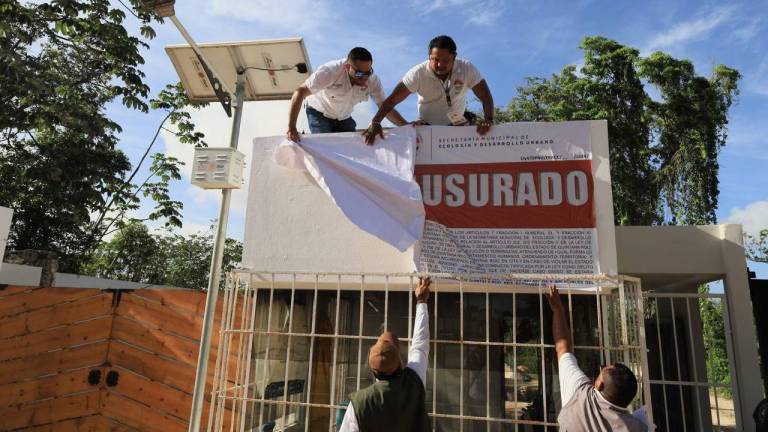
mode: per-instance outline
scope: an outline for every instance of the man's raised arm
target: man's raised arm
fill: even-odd
[[[589,383],[590,381],[579,367],[577,360],[573,353],[573,344],[570,329],[566,319],[564,308],[556,286],[553,284],[548,286],[547,298],[553,313],[553,322],[552,326],[554,343],[558,361],[560,390],[561,396],[561,402],[564,407],[572,398],[579,386]]]
[[[565,315],[565,313],[559,293],[555,285],[552,284],[548,286],[547,298],[553,313],[553,320],[552,329],[555,348],[558,360],[565,354],[573,351],[570,330]]]
[[[430,333],[429,335],[429,316],[427,303],[430,293],[431,278],[419,278],[419,282],[415,291],[415,295],[417,300],[416,315],[414,322],[413,333],[410,347],[408,353],[408,362],[407,367],[413,370],[422,379],[422,383],[426,388],[426,375],[428,366]]]

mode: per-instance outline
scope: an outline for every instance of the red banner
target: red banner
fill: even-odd
[[[426,212],[426,218],[450,228],[592,228],[596,226],[593,199],[593,182],[590,160],[566,160],[562,161],[429,165],[416,165],[415,176],[421,186]]]

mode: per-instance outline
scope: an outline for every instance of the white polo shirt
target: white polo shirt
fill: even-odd
[[[412,92],[418,93],[418,108],[420,119],[425,121],[432,125],[448,125],[452,124],[447,114],[451,111],[464,115],[467,105],[466,98],[467,92],[483,79],[478,69],[467,60],[456,58],[451,74],[446,81],[440,80],[429,66],[428,60],[415,66],[408,71],[402,79],[403,84]],[[446,91],[450,93],[451,106],[448,105]]]
[[[352,85],[344,66],[346,59],[339,59],[323,64],[303,83],[312,93],[307,99],[307,105],[321,112],[328,118],[342,120],[349,118],[356,104],[368,100],[370,95],[379,106],[385,98],[380,79],[374,73],[368,78],[366,87]]]

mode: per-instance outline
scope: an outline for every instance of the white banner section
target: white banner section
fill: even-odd
[[[416,181],[421,185],[426,214],[424,237],[416,253],[417,267],[423,271],[446,273],[482,273],[597,274],[601,272],[597,225],[592,140],[592,122],[567,122],[563,123],[520,123],[497,125],[485,136],[479,136],[472,127],[432,127],[419,129],[420,143],[415,170]]]
[[[406,250],[421,238],[424,225],[424,209],[419,185],[414,181],[413,170],[415,157],[416,133],[414,126],[407,126],[388,131],[386,140],[379,140],[375,146],[366,146],[358,134],[331,134],[306,136],[299,145],[284,139],[275,152],[275,162],[280,166],[308,171],[320,187],[333,201],[349,220],[361,229],[390,244],[402,252]]]

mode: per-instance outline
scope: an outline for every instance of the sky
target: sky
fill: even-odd
[[[242,41],[303,36],[313,70],[327,61],[342,58],[353,46],[364,46],[373,53],[375,70],[388,93],[411,66],[426,60],[428,41],[435,36],[448,33],[458,44],[458,55],[475,63],[488,83],[497,106],[505,106],[529,76],[550,76],[569,64],[582,64],[582,53],[578,47],[584,36],[601,35],[638,49],[644,56],[660,49],[676,57],[692,60],[698,74],[708,76],[714,65],[723,64],[741,71],[740,96],[730,112],[727,142],[720,156],[720,199],[717,216],[720,223],[742,223],[749,234],[768,227],[768,154],[765,150],[768,133],[768,25],[768,0],[725,2],[655,0],[639,2],[574,0],[564,1],[424,0],[389,1],[287,0],[184,0],[176,3],[176,15],[197,43]],[[189,166],[193,148],[179,143],[173,134],[164,130],[152,149],[187,161],[183,180],[172,185],[172,196],[184,203],[182,233],[192,233],[206,229],[217,216],[220,192],[197,189],[189,184]],[[239,149],[249,157],[253,137],[283,135],[287,127],[288,101],[245,103]],[[120,147],[136,163],[152,138],[164,114],[160,112],[143,113],[125,108],[118,102],[108,107],[108,114],[123,126]],[[154,25],[157,35],[144,52],[146,80],[153,96],[166,85],[179,80],[163,46],[185,42],[171,22]],[[228,146],[231,121],[217,103],[193,112],[193,120],[211,146]],[[243,238],[248,179],[243,189],[234,192],[228,231],[229,237]],[[373,102],[358,105],[353,114],[360,128],[366,126],[375,112]],[[414,119],[417,99],[414,94],[397,108],[408,119]],[[749,263],[761,278],[768,278],[768,265]],[[150,210],[149,203],[136,213],[143,218]],[[306,117],[301,113],[298,128],[306,127]]]

